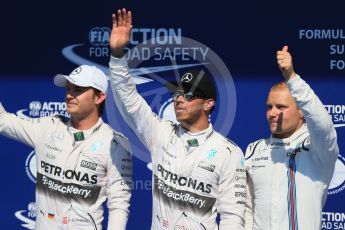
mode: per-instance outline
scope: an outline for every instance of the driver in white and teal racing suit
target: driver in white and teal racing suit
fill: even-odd
[[[216,98],[215,86],[203,70],[187,71],[179,83],[181,87],[174,85],[169,86],[173,88],[175,113],[179,124],[175,124],[169,121],[163,120],[153,113],[150,107],[138,93],[132,78],[129,72],[126,60],[122,51],[129,41],[130,33],[132,27],[131,20],[131,13],[120,9],[113,17],[113,27],[111,35],[110,44],[112,51],[112,56],[110,62],[110,80],[116,104],[128,124],[146,146],[151,154],[153,168],[153,200],[152,229],[157,230],[172,229],[214,230],[218,229],[216,218],[218,212],[220,216],[219,230],[235,229],[243,229],[244,222],[245,194],[245,187],[246,175],[244,169],[244,159],[242,151],[235,144],[216,132],[208,121],[209,115],[214,105]]]
[[[57,75],[54,80],[56,85],[67,88],[66,97],[67,110],[71,115],[71,119],[57,116],[32,119],[22,119],[11,113],[7,113],[0,102],[0,134],[24,143],[34,148],[36,156],[37,177],[36,190],[36,229],[41,230],[68,229],[89,230],[102,229],[103,213],[102,204],[107,200],[108,214],[108,229],[125,229],[128,217],[128,210],[130,197],[131,179],[131,152],[127,138],[111,129],[100,117],[101,111],[101,105],[105,100],[108,83],[107,78],[100,70],[90,66],[82,65],[73,71],[69,76]]]

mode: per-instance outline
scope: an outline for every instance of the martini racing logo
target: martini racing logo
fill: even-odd
[[[345,127],[345,105],[324,105],[324,106],[328,112],[330,117],[332,120],[335,128],[344,127]]]
[[[341,155],[339,153],[335,166],[333,177],[328,190],[328,195],[332,195],[337,194],[344,191],[345,189],[345,158]]]
[[[26,119],[42,117],[58,115],[61,115],[66,117],[70,117],[66,110],[66,103],[64,102],[47,102],[33,101],[29,103],[28,109],[24,109],[18,110],[16,114],[22,119]]]
[[[27,207],[27,210],[20,210],[15,212],[15,217],[22,222],[21,226],[24,228],[32,230],[35,229],[36,210],[36,206],[35,202],[30,202]]]

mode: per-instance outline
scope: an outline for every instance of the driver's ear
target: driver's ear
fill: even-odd
[[[304,115],[302,111],[299,109],[298,114],[299,112],[299,118],[304,119]]]
[[[209,99],[204,103],[204,107],[203,108],[205,111],[210,110],[211,110],[214,105],[215,105],[215,101],[213,99]]]
[[[96,101],[95,102],[96,104],[100,104],[106,99],[106,95],[102,92],[97,92],[95,96],[96,96]]]

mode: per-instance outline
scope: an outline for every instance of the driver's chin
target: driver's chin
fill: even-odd
[[[78,109],[76,108],[67,108],[67,112],[72,116],[77,116],[78,114]]]
[[[179,115],[176,115],[176,120],[179,122],[183,122],[184,118],[183,120],[183,116]]]
[[[281,134],[281,130],[277,127],[271,127],[271,132],[273,135],[277,135]]]

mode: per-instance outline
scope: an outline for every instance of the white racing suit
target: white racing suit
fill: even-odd
[[[110,61],[110,69],[111,73],[110,80],[116,104],[128,124],[146,146],[151,154],[152,162],[153,198],[152,229],[157,230],[206,230],[218,230],[216,219],[217,211],[220,215],[220,230],[243,229],[245,201],[245,186],[246,176],[244,168],[244,159],[242,151],[234,144],[212,129],[212,125],[195,137],[199,140],[197,146],[185,139],[194,135],[186,132],[181,126],[168,121],[162,120],[154,113],[146,102],[137,92],[136,87],[129,72],[125,58],[120,59],[112,57]]]
[[[36,229],[41,230],[69,229],[88,230],[102,230],[103,212],[102,204],[107,199],[107,206],[109,211],[108,222],[108,229],[125,229],[128,217],[128,211],[130,195],[132,165],[130,149],[128,141],[124,136],[115,132],[105,123],[100,118],[95,126],[88,130],[81,132],[71,126],[70,120],[60,117],[48,117],[25,120],[6,112],[0,102],[0,133],[12,139],[20,141],[34,148],[36,156],[37,177],[36,190]]]
[[[246,164],[248,187],[245,229],[284,230],[315,230],[321,228],[322,208],[325,203],[329,184],[332,178],[338,153],[337,136],[331,120],[323,105],[308,84],[299,77],[286,82],[290,91],[299,108],[303,112],[306,123],[289,138],[281,139],[271,138],[259,140],[250,144],[246,151]]]

